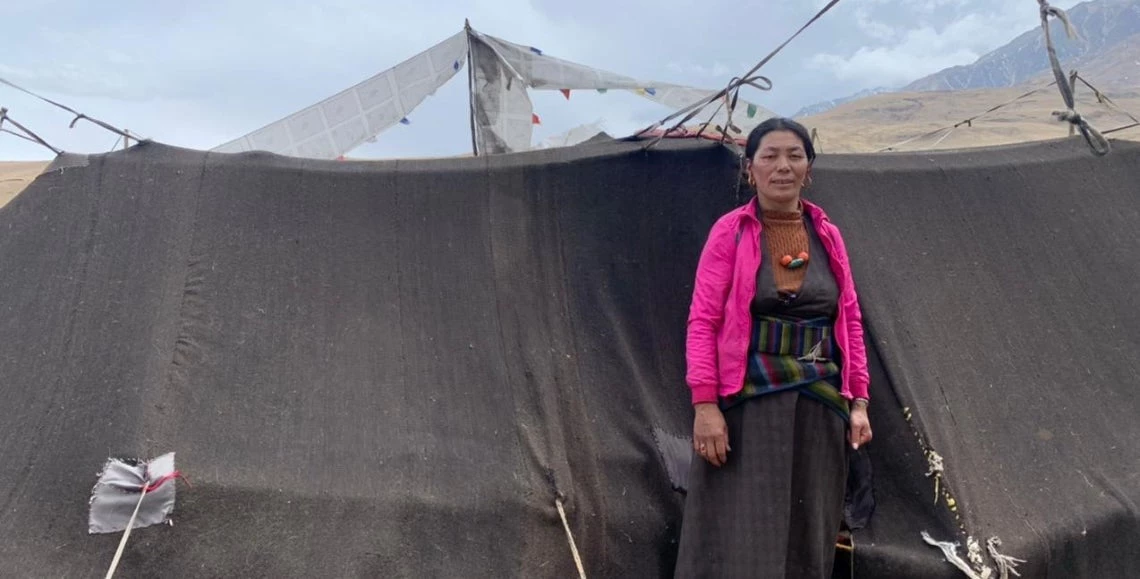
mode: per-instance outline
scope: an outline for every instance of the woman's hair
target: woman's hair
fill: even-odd
[[[748,137],[745,150],[745,160],[751,161],[757,151],[764,136],[773,131],[785,130],[790,131],[797,135],[802,142],[809,163],[813,162],[816,156],[813,144],[808,130],[801,124],[789,118],[773,117],[764,121],[753,129]]]

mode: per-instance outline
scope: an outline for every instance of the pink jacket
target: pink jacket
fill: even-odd
[[[686,346],[687,382],[692,392],[692,403],[716,402],[718,398],[736,393],[743,387],[751,332],[750,304],[755,294],[756,277],[761,260],[759,239],[762,226],[757,216],[757,201],[754,196],[750,202],[724,215],[713,225],[699,260],[688,322]],[[805,200],[801,201],[830,257],[831,268],[839,287],[839,307],[834,333],[843,356],[842,373],[842,394],[845,399],[868,398],[869,377],[863,333],[862,318],[845,246],[839,231],[820,207]]]

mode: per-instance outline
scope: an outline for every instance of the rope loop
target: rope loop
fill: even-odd
[[[1111,146],[1107,139],[1075,111],[1075,102],[1072,86],[1067,82],[1058,57],[1051,37],[1048,18],[1052,16],[1062,21],[1069,38],[1076,38],[1077,34],[1065,12],[1050,5],[1048,0],[1038,0],[1040,8],[1041,23],[1045,39],[1047,52],[1056,82],[1067,110],[1053,113],[1056,118],[1065,121],[1078,128],[1095,155],[1102,156],[1110,152]]]

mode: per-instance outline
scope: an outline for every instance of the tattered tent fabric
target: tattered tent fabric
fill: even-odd
[[[89,575],[108,564],[119,537],[86,534],[86,497],[105,457],[175,453],[193,487],[180,490],[172,527],[141,528],[131,537],[119,573],[171,576],[567,577],[575,569],[554,499],[564,497],[568,524],[590,577],[670,576],[683,514],[653,432],[686,437],[692,424],[684,377],[684,326],[696,260],[712,220],[742,201],[733,154],[715,143],[665,140],[646,151],[643,142],[606,142],[499,157],[374,163],[312,161],[255,153],[223,156],[147,143],[44,174],[0,212],[0,344],[0,448],[3,525],[0,529],[0,565],[41,575]],[[1096,158],[1072,140],[972,152],[822,157],[811,192],[846,234],[870,329],[875,515],[855,536],[859,577],[960,576],[919,534],[961,539],[943,498],[937,506],[916,431],[946,458],[946,479],[965,527],[981,539],[1000,535],[1006,553],[1023,559],[1022,576],[1119,576],[1139,566],[1135,437],[1140,330],[1137,296],[1140,147],[1120,141],[1108,157]]]
[[[458,73],[466,61],[468,53],[466,33],[461,31],[393,67],[368,78],[321,101],[264,126],[250,133],[217,146],[213,150],[226,153],[265,151],[304,158],[335,159],[401,122],[426,99]]]
[[[474,95],[475,134],[480,154],[524,151],[531,148],[533,107],[525,91],[529,88],[543,90],[626,90],[665,106],[670,111],[682,109],[713,96],[717,91],[635,78],[586,66],[544,54],[539,50],[510,42],[471,30],[470,35],[471,52],[475,66]],[[711,127],[718,127],[735,136],[743,135],[775,113],[742,99],[735,101],[736,110],[729,110],[728,102],[723,99],[706,104],[695,111],[694,122],[706,123]]]
[[[309,159],[337,159],[395,125],[408,122],[408,115],[467,65],[471,95],[471,119],[475,152],[480,155],[526,151],[532,148],[534,111],[527,90],[628,90],[675,111],[712,96],[718,91],[637,79],[546,55],[540,50],[503,40],[468,28],[394,66],[303,109],[211,150],[226,153],[261,151]],[[695,121],[706,121],[716,127],[736,127],[730,133],[743,134],[774,113],[744,100],[736,102],[740,112],[733,117],[722,100],[701,107]],[[597,134],[586,125],[556,136],[552,140],[576,144]]]
[[[534,114],[527,83],[498,53],[487,37],[472,33],[468,39],[472,57],[472,111],[473,133],[476,150],[481,154],[500,154],[530,149]]]

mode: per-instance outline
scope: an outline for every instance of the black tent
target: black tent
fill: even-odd
[[[152,456],[172,450],[193,486],[180,486],[173,526],[136,530],[119,569],[124,576],[567,577],[576,572],[555,499],[560,499],[589,577],[668,577],[682,517],[682,498],[672,487],[654,432],[686,437],[692,423],[684,377],[684,325],[697,255],[714,218],[742,201],[734,155],[716,143],[666,140],[647,150],[644,142],[608,141],[500,157],[388,162],[310,161],[256,153],[222,155],[146,143],[107,155],[64,156],[0,213],[0,567],[13,576],[102,576],[120,537],[86,534],[87,501],[98,467],[110,456]],[[855,533],[858,577],[960,576],[919,533],[943,540],[999,536],[1025,577],[1122,576],[1140,564],[1140,450],[1134,444],[1140,369],[1139,146],[1121,141],[1107,157],[1093,157],[1077,139],[973,151],[821,157],[810,194],[845,232],[865,310],[873,363],[872,458],[877,508],[869,526]],[[938,503],[924,452],[928,446],[946,458]]]

